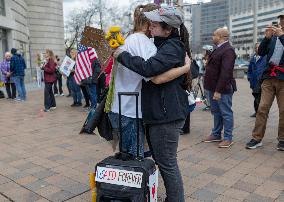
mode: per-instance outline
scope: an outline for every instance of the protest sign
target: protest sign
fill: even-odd
[[[109,59],[112,53],[112,50],[108,42],[105,38],[105,34],[103,30],[87,26],[86,26],[82,34],[81,44],[87,47],[91,47],[95,49],[98,56],[98,59],[103,66],[107,66],[108,62]]]
[[[67,56],[66,55],[60,67],[60,72],[66,76],[68,77],[70,74],[75,64],[75,61],[69,57]]]

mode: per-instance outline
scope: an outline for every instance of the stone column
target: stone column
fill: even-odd
[[[63,0],[54,0],[50,1],[44,0],[26,0],[28,7],[28,18],[29,38],[30,46],[29,48],[31,52],[31,66],[34,70],[37,66],[36,61],[36,55],[39,53],[43,53],[46,49],[50,49],[57,55],[62,59],[65,54],[64,45],[64,33],[63,10]]]

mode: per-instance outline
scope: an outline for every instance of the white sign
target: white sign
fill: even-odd
[[[142,184],[143,177],[143,173],[117,169],[111,168],[101,167],[97,167],[96,174],[96,181],[98,182],[102,182],[110,184],[121,185],[130,187],[141,188]]]
[[[158,168],[153,174],[149,176],[149,186],[150,198],[150,202],[157,202],[157,197],[158,193],[157,195],[158,187]]]
[[[75,64],[75,61],[69,57],[67,56],[66,56],[63,61],[60,67],[60,69],[61,73],[62,73],[66,76],[68,77],[70,74]]]

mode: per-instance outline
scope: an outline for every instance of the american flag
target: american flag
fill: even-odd
[[[78,48],[78,54],[76,60],[76,65],[74,77],[77,84],[80,84],[81,81],[92,76],[92,72],[93,74],[91,63],[92,65],[93,61],[97,59],[97,54],[94,48],[88,47],[85,46],[80,44]]]

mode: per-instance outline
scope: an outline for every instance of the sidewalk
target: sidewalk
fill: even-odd
[[[65,201],[80,202],[91,201],[88,173],[93,172],[97,162],[112,154],[111,146],[98,136],[84,135],[78,135],[87,113],[81,108],[71,108],[72,98],[56,97],[57,109],[49,113],[42,112],[43,104],[43,90],[28,91],[28,101],[19,103],[4,99],[0,99],[0,201],[41,201]],[[277,141],[278,111],[275,102],[270,112],[266,135],[263,141],[263,147],[256,150],[248,150],[244,148],[246,142],[250,140],[255,119],[249,117],[253,112],[253,99],[247,82],[244,78],[238,81],[238,91],[234,96],[234,107],[235,123],[234,138],[235,144],[229,149],[219,149],[216,144],[202,143],[202,138],[210,133],[212,122],[212,118],[209,112],[202,111],[203,106],[199,106],[192,114],[191,135],[181,135],[178,156],[180,168],[182,172],[186,197],[187,202],[209,201],[224,202],[237,202],[241,201],[254,202],[277,202],[284,201],[284,153],[276,150]],[[161,178],[159,184],[159,195],[163,198],[165,194]]]

